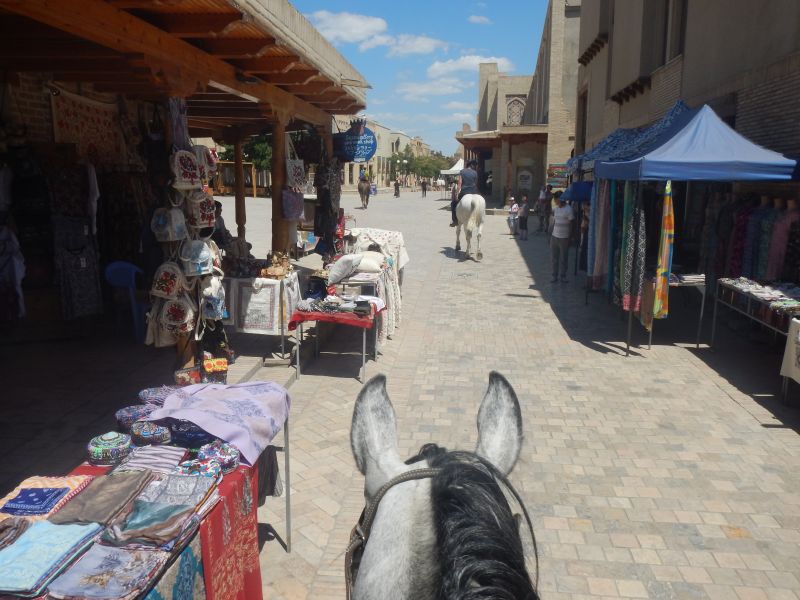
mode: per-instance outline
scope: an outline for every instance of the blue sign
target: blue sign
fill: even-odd
[[[367,127],[355,128],[343,133],[334,134],[333,138],[334,150],[335,156],[344,162],[350,162],[361,163],[369,161],[374,155],[377,149],[377,140],[375,134]]]

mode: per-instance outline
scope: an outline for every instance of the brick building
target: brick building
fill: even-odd
[[[566,0],[549,3],[538,54],[534,76],[512,76],[499,72],[496,62],[479,65],[478,108],[475,131],[466,126],[456,133],[456,139],[464,149],[465,159],[474,158],[478,160],[482,192],[496,204],[502,203],[506,193],[518,194],[527,191],[535,194],[546,181],[548,165],[562,164],[573,155],[579,24],[581,0]]]

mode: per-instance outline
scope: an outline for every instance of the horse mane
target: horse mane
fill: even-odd
[[[512,512],[503,490],[507,490],[519,503],[532,539],[537,573],[538,569],[538,554],[531,520],[518,494],[505,476],[491,463],[474,453],[463,451],[449,451],[434,444],[425,444],[418,455],[408,460],[407,464],[426,459],[431,467],[441,469],[432,479],[431,491],[441,579],[436,597],[442,600],[479,600],[490,599],[539,600],[538,594],[527,570],[518,519]]]

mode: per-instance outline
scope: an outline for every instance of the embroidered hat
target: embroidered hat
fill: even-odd
[[[171,443],[171,434],[169,429],[153,422],[145,421],[136,421],[131,427],[131,438],[133,443],[138,446],[165,444]]]
[[[119,430],[125,433],[129,433],[131,429],[132,424],[143,419],[156,409],[156,406],[152,405],[139,404],[126,407],[118,410],[115,414]]]
[[[169,386],[165,385],[160,387],[148,388],[141,390],[138,395],[140,401],[144,404],[159,406],[163,406],[165,399],[179,388],[179,386]]]
[[[129,435],[116,432],[109,432],[91,439],[87,447],[88,459],[91,464],[100,465],[115,465],[121,462],[131,452],[131,439]]]
[[[240,459],[240,451],[233,446],[221,440],[216,440],[215,442],[202,446],[198,453],[198,460],[216,460],[221,466],[223,473],[227,474],[233,470],[238,466]]]
[[[182,447],[189,449],[198,449],[204,445],[209,444],[218,439],[190,421],[169,418],[167,421],[171,434],[173,444]]]

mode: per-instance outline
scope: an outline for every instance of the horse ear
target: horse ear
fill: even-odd
[[[492,371],[489,377],[489,385],[478,412],[477,424],[479,435],[476,453],[489,461],[505,475],[510,473],[518,459],[523,439],[521,411],[515,392],[506,379],[499,373]]]
[[[386,391],[386,378],[382,375],[377,375],[368,381],[359,394],[355,404],[351,428],[351,445],[357,466],[360,472],[366,476],[368,466],[371,462],[377,464],[381,458],[399,459],[397,444],[396,419],[394,410]]]

